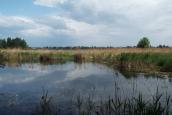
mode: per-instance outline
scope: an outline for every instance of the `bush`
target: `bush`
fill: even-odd
[[[137,47],[140,48],[149,48],[150,46],[150,42],[148,38],[145,37],[143,38],[138,42]]]

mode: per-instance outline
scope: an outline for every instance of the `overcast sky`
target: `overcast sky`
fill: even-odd
[[[24,38],[28,42],[30,46],[72,46],[115,46],[113,47],[123,46],[136,45],[139,39],[143,37],[147,37],[150,38],[151,44],[155,46],[161,44],[172,45],[172,0],[0,0],[0,37],[2,38],[10,36],[15,37],[20,37]]]

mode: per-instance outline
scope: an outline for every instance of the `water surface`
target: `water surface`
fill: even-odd
[[[137,73],[133,76],[127,77],[125,76],[117,70],[115,70],[104,65],[90,63],[78,64],[70,62],[70,63],[63,64],[47,65],[43,65],[38,63],[32,64],[22,64],[18,66],[8,66],[4,68],[0,68],[0,114],[5,115],[30,115],[34,109],[39,103],[41,97],[44,91],[48,91],[48,94],[53,97],[53,103],[56,103],[61,108],[68,110],[72,103],[75,99],[77,95],[81,95],[86,96],[91,95],[95,100],[104,99],[108,98],[109,96],[113,97],[117,92],[122,97],[129,97],[141,93],[143,94],[145,98],[148,98],[155,94],[158,87],[159,93],[167,93],[171,95],[172,89],[172,79],[168,77],[160,78],[153,76],[143,76],[145,74]]]

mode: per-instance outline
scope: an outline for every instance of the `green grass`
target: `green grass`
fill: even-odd
[[[47,54],[48,57],[56,59],[57,58],[59,58],[60,60],[60,58],[65,60],[69,60],[73,59],[73,54],[69,52],[65,52],[61,53],[53,53]]]
[[[72,55],[75,55],[71,52],[54,52],[56,53],[52,52],[54,53],[50,52],[31,52],[27,51],[21,52],[7,52],[3,51],[5,52],[0,52],[0,62],[15,63],[19,63],[32,62],[30,63],[35,62],[40,62],[40,56],[45,56],[53,60],[63,59],[61,60],[65,61],[72,61],[74,56]]]
[[[147,64],[152,64],[156,66],[160,69],[160,71],[168,72],[172,72],[172,53],[121,53],[123,54],[119,55],[119,58],[121,62],[128,62],[133,63],[135,62]]]

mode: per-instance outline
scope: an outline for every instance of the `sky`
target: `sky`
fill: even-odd
[[[172,45],[172,0],[0,0],[0,38],[13,37],[22,37],[28,42],[29,46],[35,47],[56,46],[113,46],[115,47],[132,46],[136,45],[140,38],[144,37],[148,37],[152,45],[155,46],[161,44]]]

